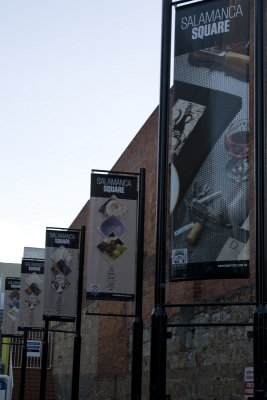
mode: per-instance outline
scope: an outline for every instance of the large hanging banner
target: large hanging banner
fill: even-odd
[[[64,320],[65,317],[68,320],[75,320],[77,309],[77,297],[79,270],[80,236],[80,231],[71,230],[47,229],[46,234],[45,261],[45,280],[44,314],[45,318],[52,320]]]
[[[21,274],[20,306],[19,321],[19,327],[33,327],[37,328],[39,327],[43,327],[43,310],[44,288],[44,260],[28,259],[22,259]]]
[[[20,302],[20,278],[11,278],[5,278],[5,292],[4,301],[3,320],[2,331],[3,335],[16,335],[20,334],[17,329],[18,329],[19,316]]]
[[[132,176],[112,175],[106,175],[93,173],[91,176],[91,192],[89,222],[89,241],[88,264],[87,295],[87,299],[117,300],[124,301],[134,301],[135,291],[136,259],[137,213],[137,178]]]
[[[249,107],[249,0],[214,0],[176,8],[176,15],[174,73],[174,96],[172,120],[171,179],[170,209],[171,215],[171,235],[170,280],[179,280],[229,278],[245,278],[249,276],[249,230],[248,185],[249,170],[248,165]]]

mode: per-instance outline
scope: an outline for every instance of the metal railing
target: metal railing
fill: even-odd
[[[27,363],[26,368],[33,368],[40,369],[42,364],[42,350],[43,336],[43,332],[37,332],[31,331],[33,332],[28,332],[27,342],[31,344],[36,343],[36,347],[40,346],[40,351],[37,350],[35,354],[31,351],[30,346],[27,353]],[[12,362],[13,368],[20,368],[22,365],[23,340],[23,337],[19,338],[20,337],[14,337],[11,342],[12,354]],[[48,336],[48,362],[47,367],[50,368],[52,367],[52,360],[53,338],[53,333],[49,331]]]

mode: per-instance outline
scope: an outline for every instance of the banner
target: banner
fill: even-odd
[[[18,327],[19,316],[20,300],[20,278],[5,278],[5,296],[4,301],[3,320],[2,331],[3,335],[18,335],[19,333],[17,329]]]
[[[45,258],[45,250],[44,248],[28,247],[24,247],[23,256],[23,258],[27,259],[44,260]]]
[[[43,327],[43,321],[44,277],[44,260],[26,259],[22,259],[21,274],[20,306],[19,321],[19,327],[34,327],[36,328]]]
[[[170,281],[180,280],[226,278],[245,278],[249,276],[249,224],[248,191],[249,165],[248,160],[249,106],[249,0],[215,0],[176,8],[174,74],[174,96],[172,118],[171,177],[170,209],[171,225]]]
[[[137,212],[137,178],[128,176],[114,175],[91,174],[91,192],[89,222],[89,241],[88,264],[87,299],[93,299],[131,301],[134,300],[135,292],[136,258]]]
[[[45,289],[44,306],[44,316],[52,320],[63,320],[64,318],[75,320],[76,315],[78,282],[79,272],[79,260],[80,238],[80,232],[72,230],[56,230],[47,229],[46,234],[45,263],[45,272],[44,285]]]

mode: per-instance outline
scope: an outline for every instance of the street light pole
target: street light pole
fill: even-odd
[[[155,294],[154,306],[152,314],[151,329],[151,345],[150,368],[150,400],[160,400],[165,399],[166,385],[166,326],[167,318],[164,306],[165,302],[165,279],[166,249],[166,223],[167,217],[166,212],[167,208],[168,168],[169,105],[170,75],[171,37],[171,26],[172,4],[171,0],[162,0],[162,23],[161,46],[161,64],[160,87],[159,115],[158,130],[158,186],[157,209],[157,226],[156,249]]]
[[[254,0],[254,18],[255,40],[255,65],[254,72],[255,78],[254,82],[255,86],[254,100],[255,102],[254,119],[255,141],[255,190],[256,230],[255,234],[256,256],[256,306],[254,314],[254,394],[256,400],[267,399],[267,300],[266,263],[265,242],[266,236],[265,227],[266,223],[265,218],[265,183],[266,175],[265,148],[266,144],[265,127],[265,83],[264,74],[265,70],[264,49],[264,37],[265,1],[259,0]]]

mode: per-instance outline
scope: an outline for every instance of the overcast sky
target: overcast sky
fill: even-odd
[[[0,173],[1,185],[0,208],[0,262],[20,263],[23,255],[23,247],[45,247],[45,227],[68,227],[89,198],[91,169],[110,169],[157,105],[159,96],[161,16],[162,0],[94,0],[0,0],[0,96],[1,166]]]

